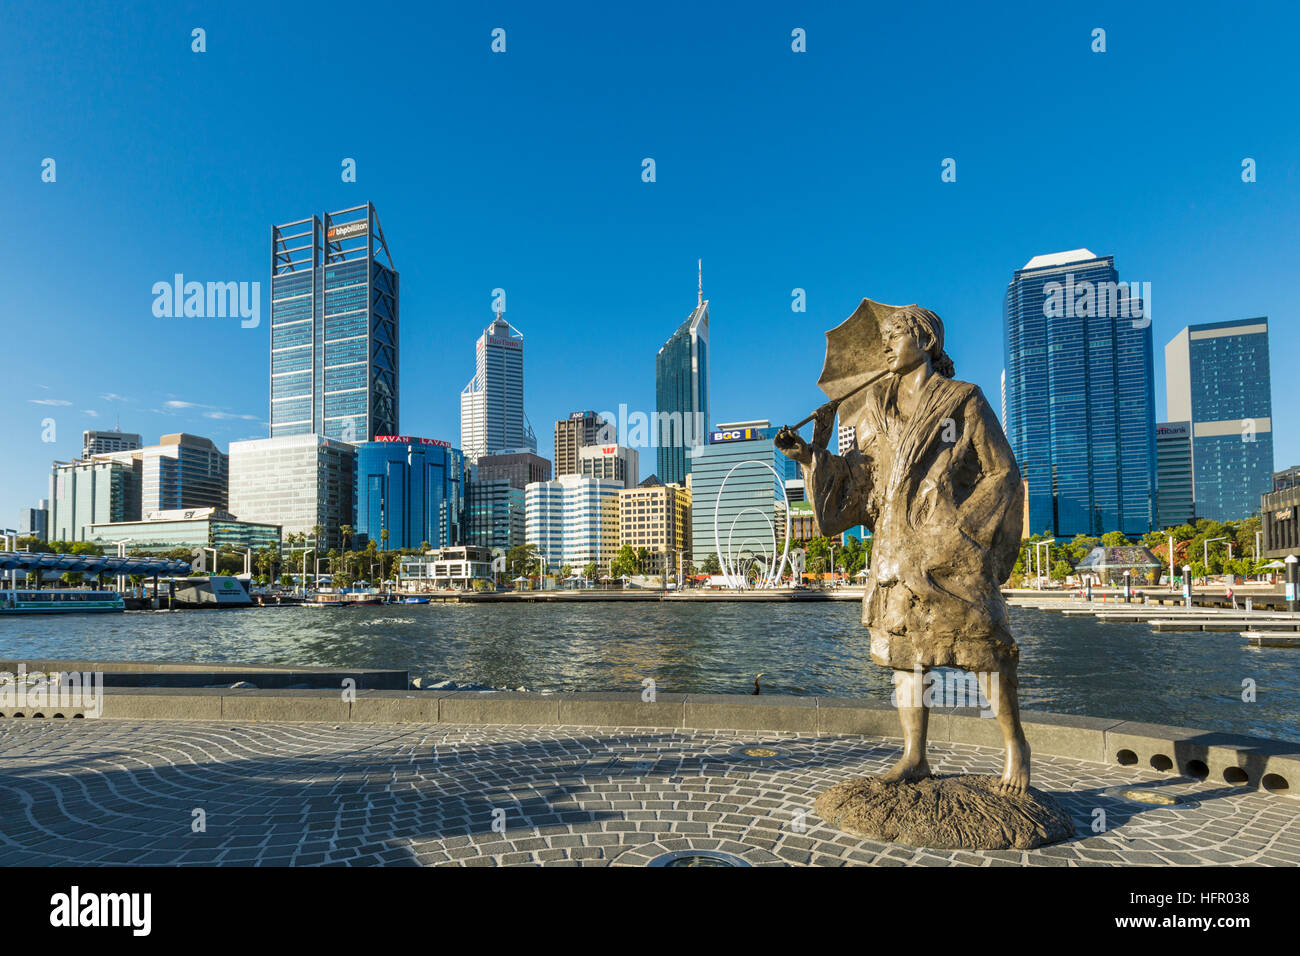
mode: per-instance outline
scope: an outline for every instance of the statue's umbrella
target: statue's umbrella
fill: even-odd
[[[884,375],[888,369],[883,352],[881,330],[885,318],[901,307],[864,299],[853,314],[839,325],[825,333],[827,342],[824,366],[818,384],[839,412],[841,423],[857,421],[867,394],[866,387]],[[810,416],[791,428],[798,429],[815,417]]]

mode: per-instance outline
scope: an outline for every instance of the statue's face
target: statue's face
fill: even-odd
[[[907,322],[891,315],[882,328],[882,343],[887,364],[890,370],[896,374],[903,374],[925,364],[929,355]]]

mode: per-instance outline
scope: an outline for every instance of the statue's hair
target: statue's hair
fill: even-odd
[[[904,321],[930,355],[932,367],[936,373],[950,379],[955,376],[955,368],[951,359],[944,350],[944,328],[943,323],[938,314],[914,304],[899,308],[890,317],[899,317]]]

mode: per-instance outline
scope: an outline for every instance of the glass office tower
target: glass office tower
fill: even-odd
[[[721,549],[722,556],[760,558],[769,569],[783,552],[785,540],[785,515],[784,478],[786,457],[775,448],[772,429],[767,421],[721,424],[709,435],[709,443],[699,449],[692,464],[691,495],[691,545],[694,564],[699,565]]]
[[[1252,318],[1187,326],[1165,346],[1168,415],[1190,422],[1196,517],[1223,521],[1245,519],[1259,512],[1261,495],[1272,491],[1273,449],[1271,426],[1271,383],[1268,347],[1268,318]]]
[[[373,205],[369,204],[272,227],[270,418],[271,438],[312,433],[347,442],[366,441],[376,435],[393,435],[399,432],[399,280]]]
[[[400,436],[380,436],[378,440],[357,444],[356,511],[356,547],[363,547],[371,539],[383,550],[417,549],[426,543],[433,549],[463,544],[462,523],[465,506],[463,456],[446,441]]]
[[[1153,528],[1155,495],[1155,428],[1152,335],[1144,303],[1119,280],[1112,258],[1083,249],[1034,257],[1013,275],[1004,299],[1006,433],[1028,486],[1029,534],[1045,532],[1061,537],[1118,530],[1130,535],[1144,534]]]
[[[1192,456],[1192,426],[1189,421],[1160,423],[1157,427],[1156,441],[1157,455],[1157,494],[1156,527],[1162,530],[1195,522],[1195,507]]]
[[[537,452],[536,437],[524,411],[524,336],[499,314],[476,341],[476,372],[461,392],[461,445],[467,461],[474,463],[484,456],[509,451]]]
[[[694,450],[703,447],[708,415],[708,384],[709,302],[702,298],[702,282],[696,307],[658,352],[656,358],[656,415],[653,438],[657,447],[656,474],[663,483],[683,484],[690,471]]]

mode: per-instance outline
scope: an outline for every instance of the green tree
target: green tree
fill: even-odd
[[[1130,544],[1129,540],[1121,531],[1110,531],[1102,535],[1101,540],[1102,546],[1110,548],[1126,546]]]
[[[613,577],[618,578],[636,573],[637,569],[637,560],[636,553],[630,545],[624,545],[618,551],[612,563],[611,573]]]
[[[1069,575],[1073,573],[1073,568],[1068,561],[1063,560],[1059,560],[1051,567],[1050,578],[1055,581],[1064,581]]]
[[[338,527],[344,551],[348,550],[354,535],[355,531],[354,527],[349,524],[342,524]]]
[[[716,553],[709,553],[702,563],[699,573],[710,575],[717,575],[721,574],[721,567],[719,559]]]
[[[521,576],[529,576],[537,572],[538,546],[532,543],[513,546],[507,553],[506,564],[507,572],[512,579]]]
[[[599,568],[595,562],[589,562],[584,568],[582,573],[584,578],[588,580],[595,580],[599,575]]]

